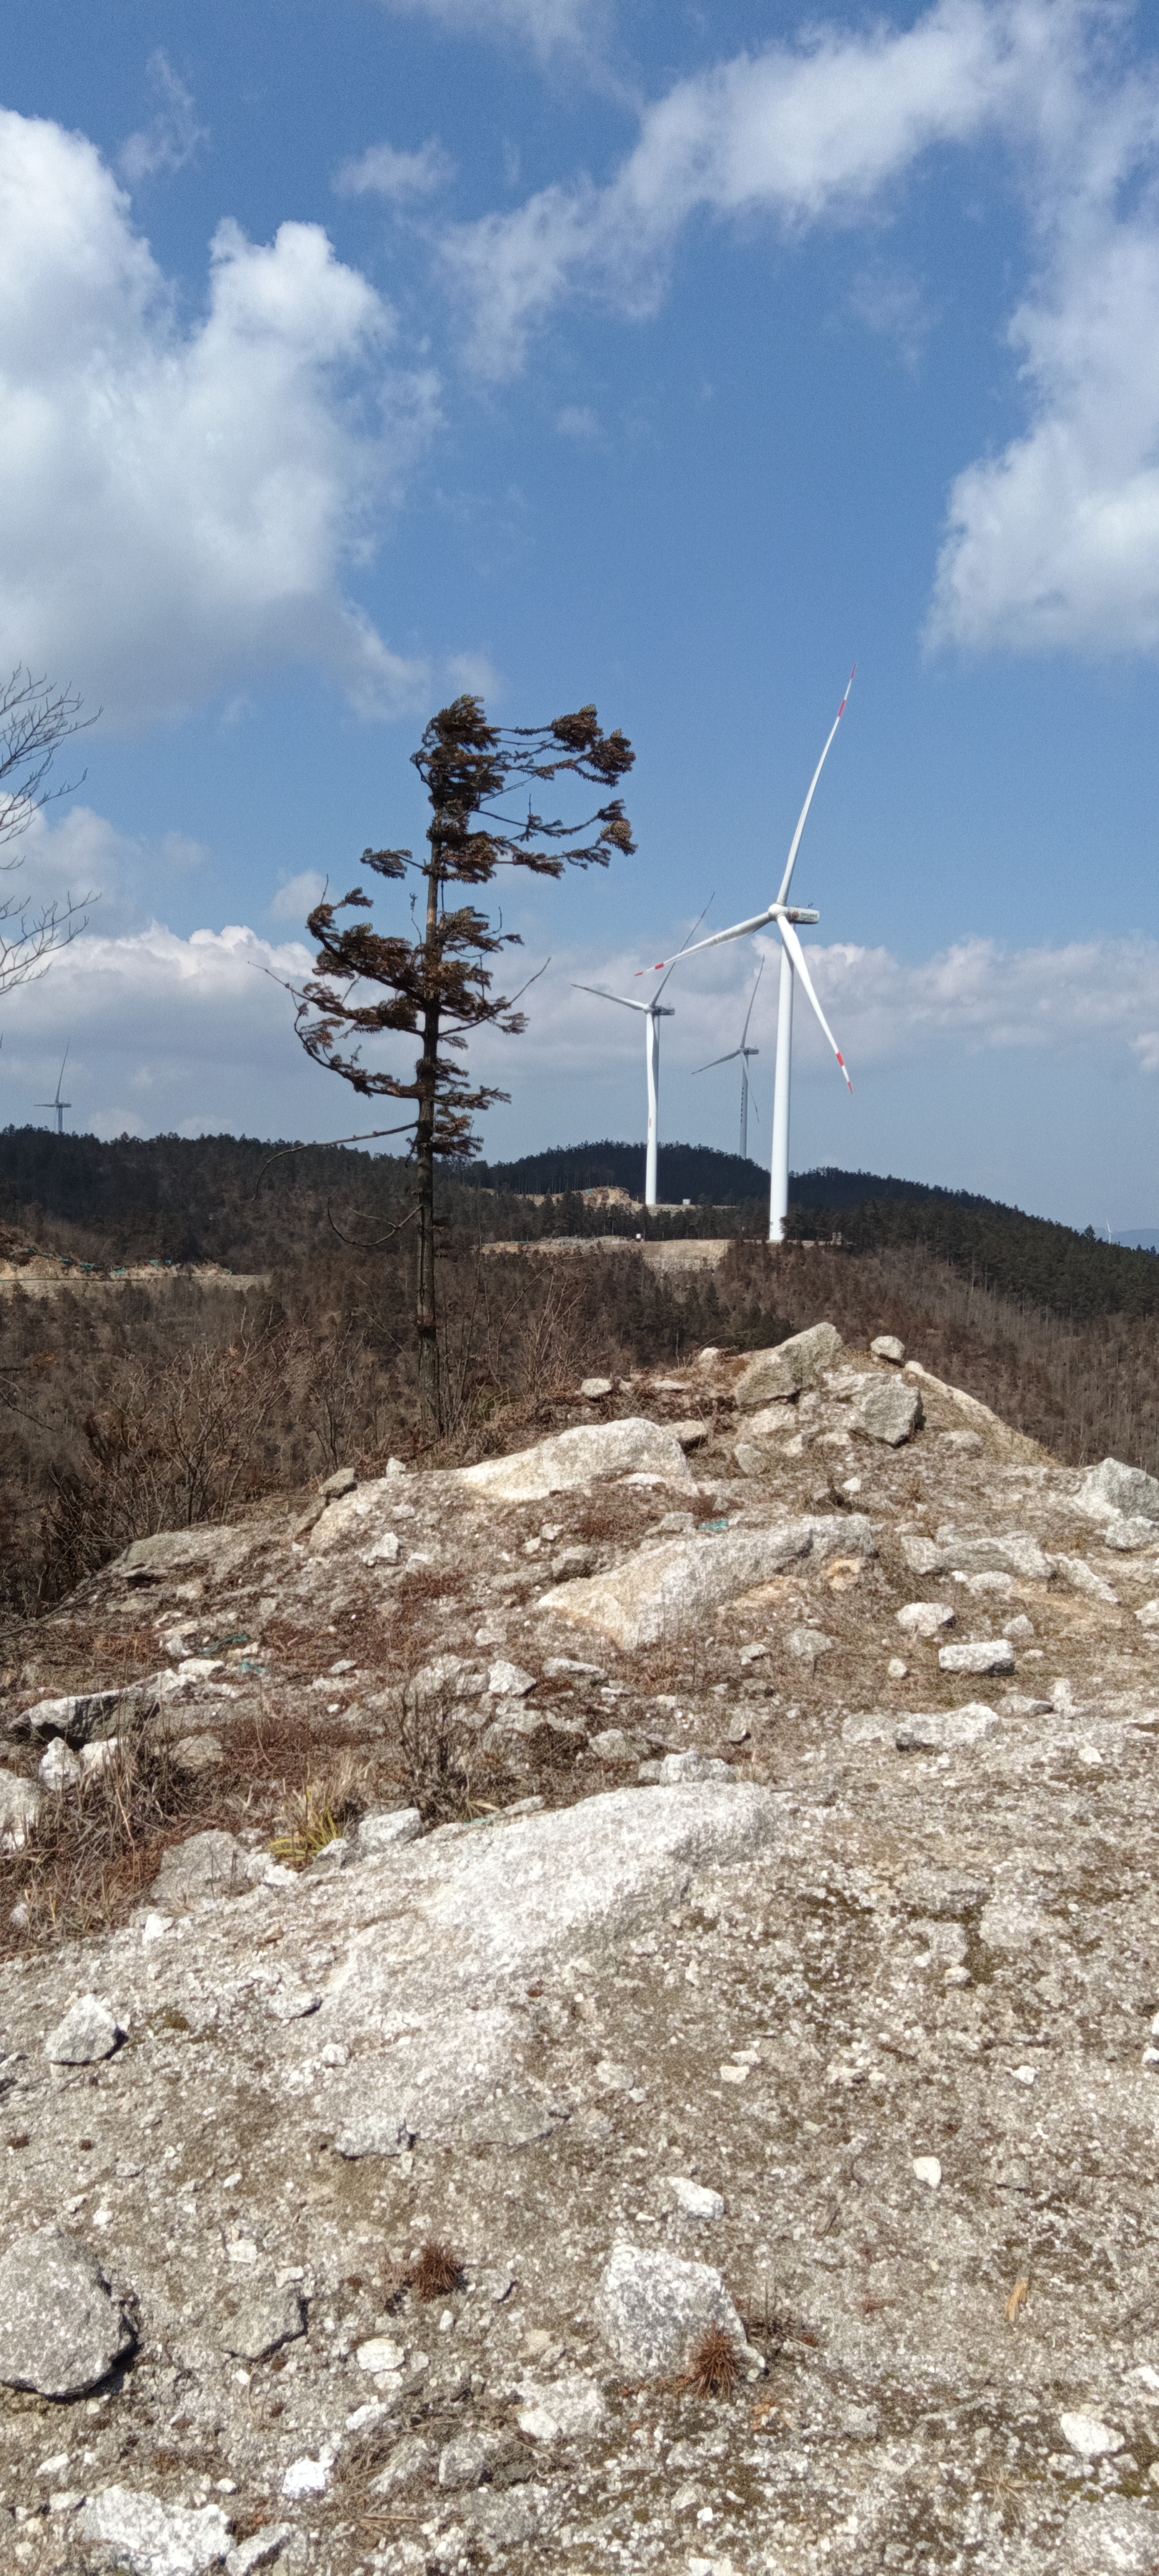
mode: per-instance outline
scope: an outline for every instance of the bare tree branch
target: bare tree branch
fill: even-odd
[[[51,787],[46,784],[55,754],[64,741],[90,727],[98,718],[82,719],[80,698],[19,666],[0,687],[0,849],[5,847],[26,831],[38,810],[51,801],[74,792],[84,778]],[[12,895],[0,901],[0,996],[46,972],[52,953],[69,944],[87,926],[87,906],[99,898],[91,892],[74,901],[71,893],[32,909]],[[0,858],[0,871],[11,872],[23,865],[21,857]]]

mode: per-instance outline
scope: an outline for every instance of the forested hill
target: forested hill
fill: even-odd
[[[42,1244],[106,1264],[150,1257],[179,1262],[216,1261],[238,1271],[268,1270],[339,1250],[343,1235],[373,1246],[412,1205],[413,1168],[404,1158],[318,1144],[293,1149],[236,1136],[100,1140],[36,1128],[0,1131],[0,1224]],[[849,1252],[919,1246],[982,1285],[1063,1317],[1159,1313],[1159,1258],[972,1195],[885,1176],[827,1168],[793,1177],[789,1231],[804,1238],[838,1239]],[[440,1182],[440,1203],[453,1228],[486,1238],[527,1239],[548,1234],[762,1234],[769,1182],[758,1165],[700,1146],[660,1148],[660,1191],[674,1208],[643,1223],[636,1208],[585,1202],[581,1191],[606,1185],[640,1189],[643,1145],[606,1141],[492,1166],[476,1165]]]

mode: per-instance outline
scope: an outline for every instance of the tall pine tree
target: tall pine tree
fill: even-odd
[[[435,1434],[444,1427],[437,1327],[434,1174],[436,1160],[464,1160],[479,1152],[472,1119],[509,1094],[471,1083],[464,1057],[471,1033],[491,1024],[514,1036],[527,1025],[515,998],[494,994],[488,961],[520,938],[497,927],[466,891],[488,887],[504,866],[558,879],[567,867],[607,866],[613,851],[633,852],[630,825],[617,795],[579,824],[533,811],[535,786],[569,773],[602,789],[614,789],[634,763],[632,747],[622,732],[603,733],[592,705],[540,727],[501,729],[488,725],[480,698],[462,696],[433,716],[413,757],[432,806],[425,859],[399,848],[363,852],[363,865],[383,879],[424,881],[410,896],[415,937],[378,931],[365,921],[339,922],[340,913],[371,911],[374,899],[357,886],[337,902],[322,901],[309,916],[308,929],[318,944],[314,975],[298,995],[297,1032],[309,1055],[365,1095],[413,1102],[418,1236],[416,1314],[420,1406],[425,1423]],[[363,1062],[363,1042],[389,1034],[416,1035],[421,1042],[412,1080]],[[530,789],[527,818],[520,823],[497,810],[498,801],[524,782]]]

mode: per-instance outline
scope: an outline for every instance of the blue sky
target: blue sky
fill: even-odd
[[[490,1153],[642,1127],[643,1081],[635,1023],[575,991],[671,950],[711,894],[710,928],[766,902],[852,660],[859,677],[812,816],[794,890],[823,914],[809,942],[817,986],[855,1077],[852,1103],[803,1014],[797,1025],[792,1155],[967,1185],[1082,1224],[1159,1221],[1159,923],[1156,919],[1156,650],[1159,645],[1159,61],[1152,18],[1046,0],[949,0],[892,14],[596,0],[278,0],[278,6],[40,5],[8,21],[0,120],[0,654],[70,680],[103,715],[84,745],[85,783],[24,836],[22,889],[99,888],[87,938],[3,1006],[3,1117],[37,1115],[68,1038],[72,1121],[105,1134],[173,1128],[337,1135],[364,1123],[350,1094],[301,1058],[277,975],[301,968],[303,916],[322,877],[350,885],[364,845],[420,839],[424,812],[408,758],[429,709],[467,685],[505,722],[541,720],[591,698],[637,745],[629,800],[640,852],[605,878],[513,894],[506,915],[539,965],[527,1037],[480,1049],[480,1071],[513,1093],[487,1126]],[[664,1037],[661,1133],[734,1144],[733,1076],[692,1070],[737,1037],[759,951],[746,944],[680,972]],[[757,1153],[768,1142],[776,980],[771,954],[754,1017]]]

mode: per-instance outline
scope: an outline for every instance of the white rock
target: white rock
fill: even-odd
[[[660,1761],[658,1777],[662,1784],[705,1781],[734,1782],[737,1776],[734,1767],[724,1760],[690,1751],[666,1754]]]
[[[862,1435],[894,1448],[905,1444],[923,1421],[921,1398],[917,1387],[901,1380],[879,1377],[871,1380],[853,1406],[853,1425]]]
[[[1052,1561],[1056,1570],[1063,1576],[1073,1590],[1086,1597],[1111,1606],[1118,1606],[1119,1597],[1110,1585],[1102,1578],[1080,1557],[1056,1554]]]
[[[522,2430],[538,2441],[553,2441],[560,2438],[573,2442],[593,2438],[603,2426],[608,2411],[598,2385],[580,2373],[570,2373],[542,2385],[528,2379],[521,2383],[520,2393],[524,2403],[517,2419]]]
[[[691,1471],[678,1438],[672,1430],[637,1416],[606,1424],[576,1427],[509,1457],[488,1461],[454,1472],[458,1483],[495,1501],[523,1502],[546,1498],[550,1494],[640,1470],[654,1472],[670,1482],[691,1483]]]
[[[1085,2412],[1063,2412],[1059,2420],[1066,2443],[1081,2458],[1090,2460],[1112,2455],[1125,2447],[1125,2435]]]
[[[245,2540],[231,2549],[225,2563],[225,2576],[257,2576],[257,2572],[274,2565],[286,2555],[287,2561],[293,2558],[298,2565],[302,2563],[300,2554],[306,2545],[295,2526],[289,2523],[263,2525]]]
[[[568,1618],[608,1636],[626,1652],[671,1638],[701,1624],[709,1613],[805,1559],[819,1564],[838,1554],[872,1558],[877,1548],[868,1520],[854,1513],[697,1535],[641,1549],[613,1573],[558,1586],[540,1597],[539,1612]]]
[[[666,2187],[683,2214],[699,2221],[712,2222],[724,2217],[725,2204],[722,2195],[684,2176],[670,2176]]]
[[[944,1629],[953,1627],[956,1622],[956,1612],[951,1604],[935,1602],[913,1602],[905,1605],[896,1612],[896,1624],[905,1634],[930,1639]]]
[[[954,1710],[916,1714],[906,1719],[896,1732],[895,1740],[898,1750],[940,1751],[967,1748],[988,1738],[998,1730],[1000,1721],[995,1712],[983,1704],[969,1703]]]
[[[126,1691],[116,1690],[51,1698],[37,1703],[23,1713],[21,1728],[36,1737],[63,1736],[74,1745],[80,1745],[92,1736],[96,1728],[105,1725],[114,1710],[148,1690],[149,1685],[137,1685]]]
[[[709,2326],[718,2325],[732,2338],[742,2364],[757,2360],[750,2354],[740,2318],[719,2272],[662,2251],[642,2250],[622,2241],[617,2244],[602,2277],[597,2298],[597,2320],[601,2333],[621,2365],[634,2375],[647,2378],[670,2377],[685,2369],[696,2343]]]
[[[405,2350],[391,2339],[377,2336],[364,2341],[356,2349],[356,2359],[358,2367],[367,2372],[377,2374],[401,2371],[405,2362]]]
[[[13,1850],[23,1848],[30,1832],[35,1826],[42,1802],[42,1793],[39,1786],[4,1768],[0,1768],[0,1849]]]
[[[45,2055],[51,2063],[81,2065],[96,2063],[111,2056],[124,2033],[123,2026],[105,2001],[88,1992],[75,2002],[45,2042]]]
[[[912,2168],[916,2179],[930,2187],[936,2189],[940,2184],[942,2177],[941,2161],[934,2155],[918,2155],[912,2159]]]
[[[288,2499],[297,2499],[326,2493],[329,2484],[332,2457],[325,2450],[317,2457],[301,2456],[289,2465],[282,2479],[281,2494]]]
[[[396,1530],[383,1531],[370,1549],[365,1552],[363,1561],[368,1565],[398,1563],[401,1551],[401,1543]]]
[[[1159,1480],[1110,1457],[1086,1472],[1075,1500],[1075,1507],[1090,1518],[1099,1519],[1141,1518],[1159,1524]]]
[[[896,1656],[890,1658],[887,1665],[887,1676],[890,1680],[897,1681],[905,1679],[908,1675],[909,1667],[902,1658]]]
[[[403,1845],[418,1838],[423,1830],[420,1810],[412,1807],[393,1811],[375,1811],[362,1816],[358,1828],[357,1842],[359,1853],[372,1857]]]
[[[599,1400],[611,1394],[613,1390],[613,1381],[605,1377],[593,1376],[582,1381],[579,1392],[584,1399],[591,1401]]]
[[[793,1336],[778,1346],[752,1354],[734,1385],[735,1402],[744,1411],[776,1401],[787,1399],[803,1389],[815,1385],[823,1370],[832,1364],[842,1348],[840,1334],[826,1321]]]
[[[123,1740],[118,1736],[91,1741],[80,1748],[79,1758],[83,1779],[98,1775],[113,1763],[121,1753]]]
[[[870,1345],[871,1354],[880,1359],[896,1365],[901,1365],[905,1358],[905,1346],[896,1336],[884,1334],[875,1338]]]
[[[1015,1671],[1015,1651],[1007,1638],[965,1641],[939,1649],[939,1666],[944,1672],[976,1675],[999,1674]]]
[[[42,1756],[38,1767],[40,1779],[47,1793],[59,1795],[80,1783],[82,1776],[81,1762],[62,1737],[51,1742]]]
[[[14,2239],[0,2263],[0,2384],[54,2399],[69,2399],[86,2393],[106,2376],[113,2363],[132,2348],[134,2337],[118,2300],[114,2298],[95,2255],[62,2229],[53,2226]]]
[[[822,1631],[798,1627],[788,1631],[785,1642],[788,1653],[796,1660],[807,1663],[812,1669],[823,1655],[833,1650],[835,1641]]]
[[[1138,1553],[1150,1546],[1154,1546],[1157,1534],[1155,1523],[1145,1517],[1120,1517],[1107,1522],[1101,1532],[1102,1545],[1121,1553]]]
[[[1153,1598],[1141,1607],[1136,1613],[1138,1623],[1147,1630],[1159,1627],[1159,1598]]]
[[[536,1687],[536,1677],[509,1661],[500,1659],[490,1667],[487,1684],[488,1694],[493,1697],[510,1697],[523,1698]]]
[[[219,2507],[208,2505],[196,2509],[164,2504],[158,2499],[118,2485],[107,2488],[87,2500],[75,2527],[80,2540],[113,2552],[116,2566],[131,2570],[134,2576],[200,2576],[200,2571],[221,2565],[231,2547],[231,2527]]]

